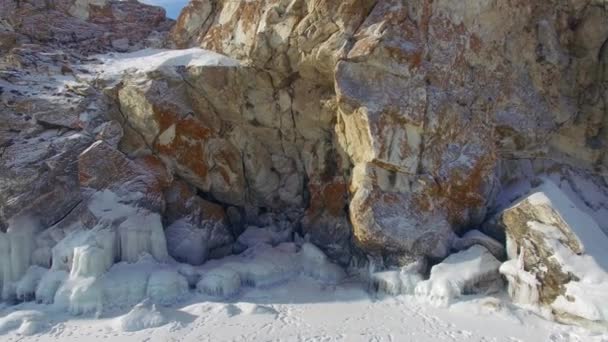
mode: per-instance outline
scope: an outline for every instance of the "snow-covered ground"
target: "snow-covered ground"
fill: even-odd
[[[106,314],[98,318],[91,316],[72,316],[62,311],[53,311],[52,306],[27,303],[0,311],[0,340],[6,341],[203,341],[438,341],[608,341],[608,335],[594,335],[581,329],[549,322],[534,314],[511,306],[508,302],[495,297],[467,298],[447,308],[437,308],[410,296],[387,297],[369,295],[364,286],[356,282],[346,282],[338,286],[324,286],[312,278],[301,276],[285,284],[267,289],[247,289],[238,300],[218,301],[204,295],[192,293],[189,298],[179,305],[164,307],[143,303],[130,311],[126,309]],[[41,332],[30,336],[21,335],[33,326]]]

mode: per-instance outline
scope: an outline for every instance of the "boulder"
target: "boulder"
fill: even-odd
[[[535,189],[527,196],[498,215],[498,220],[505,229],[507,241],[507,255],[509,260],[501,266],[500,271],[508,280],[510,297],[517,303],[537,305],[551,310],[555,319],[562,322],[580,324],[593,327],[601,326],[608,327],[608,299],[606,295],[608,288],[608,254],[605,249],[608,244],[608,237],[591,217],[580,209],[550,180],[545,179],[542,185]]]

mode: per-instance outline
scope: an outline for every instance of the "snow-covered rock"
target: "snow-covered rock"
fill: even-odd
[[[484,247],[480,245],[475,245],[465,250],[451,255],[443,261],[431,268],[430,278],[417,284],[415,291],[416,295],[427,299],[432,303],[439,306],[448,305],[463,295],[474,294],[485,294],[499,291],[503,285],[502,279],[498,271],[501,263]]]
[[[591,217],[580,209],[550,180],[544,178],[544,182],[529,195],[499,215],[499,221],[505,228],[507,240],[507,253],[509,260],[501,266],[500,271],[508,279],[510,296],[515,302],[550,308],[556,320],[569,323],[573,322],[590,326],[608,326],[608,249],[608,237]]]

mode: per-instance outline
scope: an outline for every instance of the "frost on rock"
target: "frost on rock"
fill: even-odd
[[[207,241],[209,238],[209,231],[204,229],[200,229],[194,226],[186,220],[178,220],[169,226],[165,231],[166,235],[168,253],[177,260],[183,262],[193,265],[201,265],[206,259],[209,251]]]
[[[251,247],[255,246],[259,244],[263,244],[276,245],[280,243],[290,241],[291,239],[292,230],[289,228],[281,230],[274,226],[262,227],[250,226],[238,237],[237,241],[241,244],[247,247]]]
[[[119,331],[132,332],[161,326],[167,323],[168,319],[158,307],[149,300],[144,300],[143,302],[134,306],[133,309],[123,316],[115,319],[115,326]]]
[[[474,245],[468,249],[451,255],[442,262],[432,267],[429,279],[419,283],[415,289],[416,295],[428,299],[431,303],[441,306],[449,305],[455,299],[463,295],[482,293],[489,293],[497,291],[503,287],[502,280],[498,271],[501,263],[486,248],[480,245]]]
[[[568,323],[576,323],[593,327],[608,327],[608,249],[608,238],[593,219],[586,213],[577,207],[552,181],[545,179],[542,185],[525,198],[500,214],[498,220],[506,232],[508,261],[501,266],[500,271],[507,279],[509,285],[508,290],[514,302],[550,308],[556,320]]]

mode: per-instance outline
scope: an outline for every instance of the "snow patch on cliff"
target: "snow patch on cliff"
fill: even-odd
[[[102,78],[113,78],[127,72],[130,73],[143,73],[152,71],[163,67],[216,66],[236,67],[240,65],[239,61],[211,51],[198,48],[194,48],[179,50],[169,50],[149,48],[130,53],[112,53],[94,56],[102,63],[93,67],[94,71],[99,73]]]

